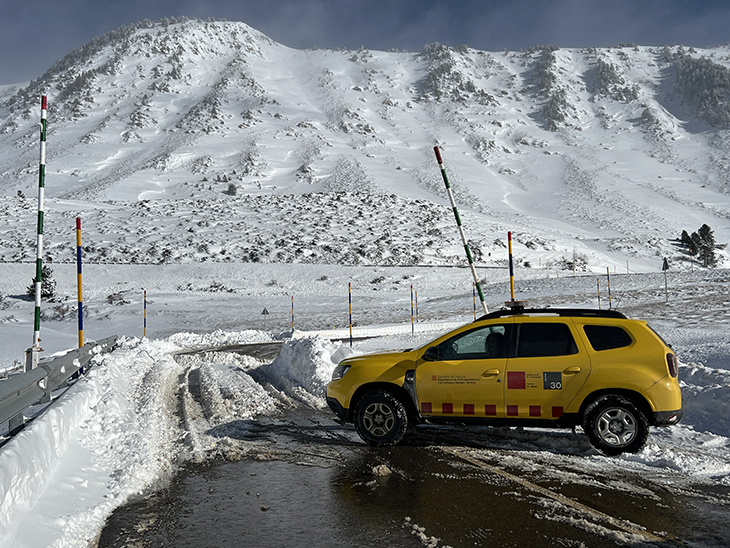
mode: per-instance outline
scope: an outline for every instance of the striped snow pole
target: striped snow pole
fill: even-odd
[[[294,323],[294,298],[295,297],[291,296],[291,318],[292,332],[293,334],[295,330]]]
[[[600,278],[598,278],[596,279],[597,283],[597,291],[598,305],[598,309],[601,309],[601,303],[600,284]]]
[[[419,323],[419,317],[418,298],[418,293],[416,289],[415,294],[415,311],[416,317],[415,319],[416,323]]]
[[[78,338],[79,348],[83,347],[84,342],[83,329],[83,303],[82,280],[82,266],[81,243],[81,219],[77,217],[76,222],[77,261],[77,280],[78,302],[78,330],[79,328]]]
[[[41,102],[40,152],[39,173],[38,208],[37,231],[37,247],[36,266],[35,289],[35,305],[34,326],[33,347],[40,347],[40,318],[42,275],[43,231],[44,207],[45,170],[46,152],[47,116],[47,97],[42,95]]]
[[[352,321],[352,300],[351,285],[351,281],[348,285],[348,290],[349,312],[349,325],[350,343],[351,348],[353,344]]]
[[[475,284],[473,281],[473,289],[472,293],[473,301],[473,310],[474,320],[478,319],[477,318],[477,312],[476,297],[476,293]]]
[[[612,309],[611,289],[610,280],[610,270],[608,266],[607,269],[607,288],[608,292],[609,310]]]
[[[481,304],[485,314],[489,313],[487,307],[471,253],[462,226],[461,221],[450,185],[448,179],[438,146],[434,146],[434,150],[447,191],[448,195],[455,217],[458,229],[467,257],[469,265],[474,281],[475,286],[478,292]]]
[[[510,293],[511,301],[515,301],[514,276],[513,260],[512,243],[512,234],[510,230],[508,233],[508,245],[509,265],[510,287]]]
[[[146,338],[147,334],[147,292],[148,291],[144,290],[144,296],[143,317],[143,337]]]
[[[411,315],[412,333],[413,337],[415,334],[415,326],[414,305],[414,294],[413,285],[410,286],[411,296]]]

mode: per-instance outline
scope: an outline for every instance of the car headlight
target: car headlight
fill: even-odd
[[[348,372],[351,367],[350,365],[337,365],[333,371],[332,376],[332,381],[340,380]]]

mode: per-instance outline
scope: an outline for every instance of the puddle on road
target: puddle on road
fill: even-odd
[[[504,479],[464,465],[425,447],[373,448],[358,446],[345,448],[346,463],[327,468],[307,466],[281,461],[243,461],[212,466],[196,474],[180,475],[168,490],[116,511],[110,519],[99,543],[100,548],[138,545],[187,547],[254,546],[261,548],[290,546],[419,548],[425,546],[517,546],[525,548],[553,545],[604,547],[615,546],[622,537],[593,525],[586,530],[573,522],[586,519],[563,508],[544,507],[541,500]],[[385,463],[392,472],[388,475],[374,475],[373,468]],[[566,519],[545,519],[560,515]]]

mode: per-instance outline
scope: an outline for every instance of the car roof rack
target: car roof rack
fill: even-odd
[[[489,313],[480,317],[475,321],[504,317],[520,315],[541,314],[550,314],[559,316],[574,317],[589,317],[604,318],[627,319],[625,315],[615,310],[591,309],[569,308],[518,308],[503,309]]]

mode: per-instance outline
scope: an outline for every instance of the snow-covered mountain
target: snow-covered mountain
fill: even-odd
[[[431,44],[416,52],[294,50],[277,43],[243,23],[173,19],[154,23],[146,21],[111,32],[66,55],[30,84],[0,88],[0,261],[12,262],[34,258],[41,94],[49,96],[45,226],[47,259],[58,263],[74,261],[74,217],[104,241],[84,241],[88,262],[172,263],[197,261],[338,263],[343,264],[463,264],[465,259],[432,148],[439,145],[477,263],[487,266],[505,264],[507,231],[513,231],[517,265],[604,271],[608,267],[643,271],[658,270],[667,256],[674,268],[690,268],[688,258],[674,239],[707,223],[720,246],[730,241],[730,154],[730,45],[701,50],[629,45],[604,49],[565,49],[538,47],[518,52],[489,52]],[[722,247],[717,250],[720,267],[730,265],[730,254]]]

